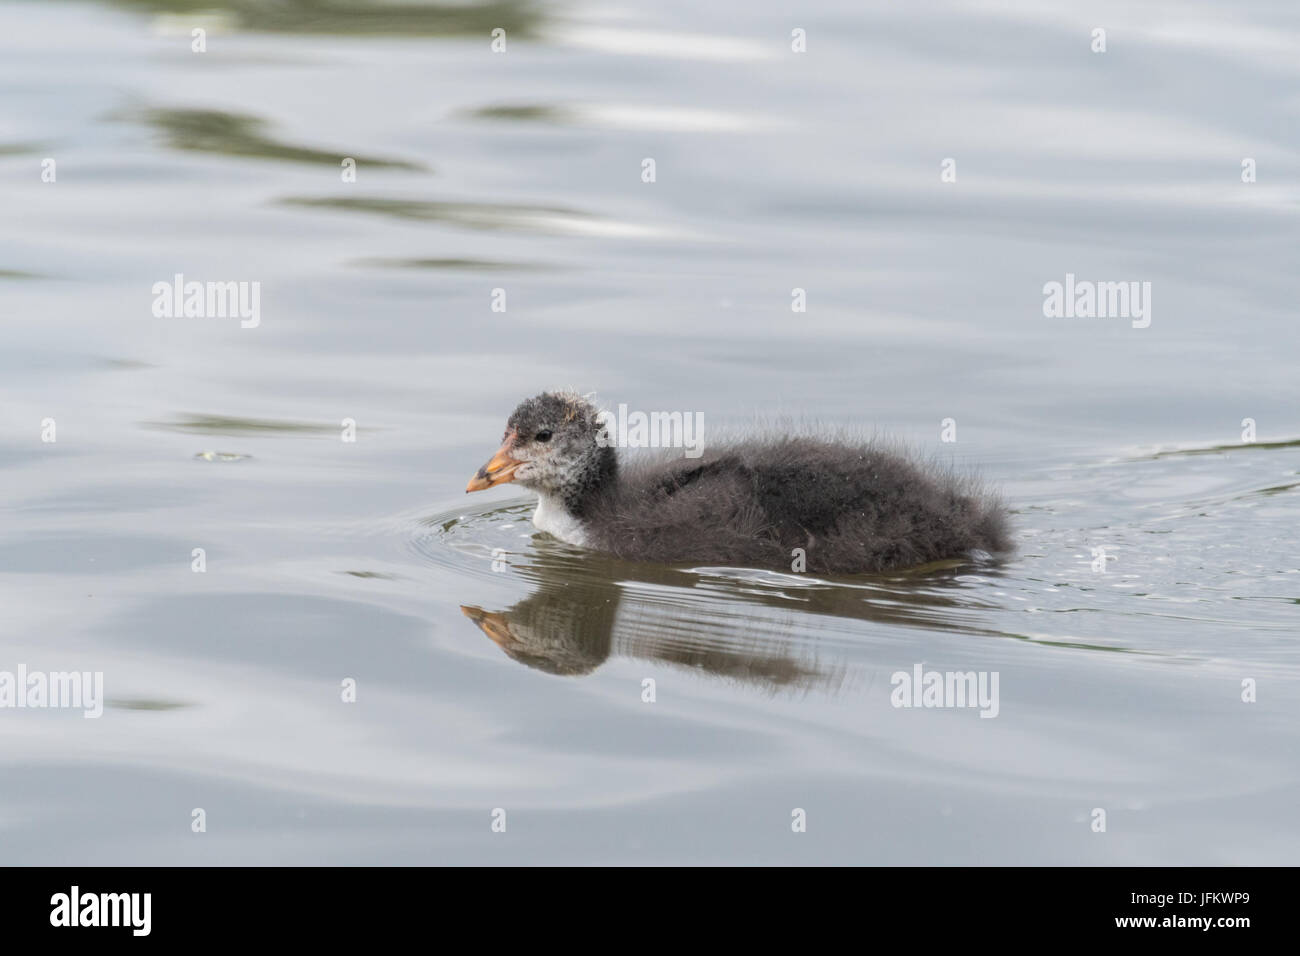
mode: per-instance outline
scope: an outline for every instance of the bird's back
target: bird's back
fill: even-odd
[[[910,566],[979,550],[994,552],[1008,549],[1005,519],[1000,504],[967,481],[941,469],[923,467],[902,452],[873,443],[845,444],[808,437],[782,437],[717,446],[698,459],[647,459],[622,465],[618,493],[607,498],[590,518],[596,545],[625,558],[661,562],[726,564],[791,570],[801,548],[809,572],[852,573]]]

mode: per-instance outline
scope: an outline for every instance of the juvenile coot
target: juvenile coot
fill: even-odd
[[[965,556],[974,551],[994,553],[1010,550],[1004,507],[970,479],[926,466],[875,442],[847,443],[802,435],[779,434],[709,445],[699,458],[638,457],[621,463],[596,406],[575,393],[545,393],[522,402],[510,416],[501,447],[467,484],[467,493],[514,481],[540,495],[533,524],[561,540],[630,560],[736,566],[829,573],[875,572]]]

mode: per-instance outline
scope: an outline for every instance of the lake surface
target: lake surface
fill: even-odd
[[[1300,856],[1300,423],[1296,257],[1300,203],[1300,16],[1292,3],[874,4],[663,3],[627,6],[500,2],[468,10],[423,3],[262,5],[242,0],[0,3],[0,671],[102,671],[107,704],[99,720],[68,710],[0,709],[0,861],[11,864],[470,863],[1288,864]],[[518,399],[569,384],[633,409],[701,412],[709,430],[797,420],[882,431],[1000,486],[1014,514],[1015,556],[857,579],[612,562],[532,533],[529,503],[512,485],[466,498],[464,482],[490,455]],[[260,320],[155,316],[153,286],[185,279],[260,283]],[[1148,320],[1044,317],[1044,284],[1079,280],[1150,283]],[[997,717],[969,708],[894,707],[893,674],[926,671],[998,674]]]

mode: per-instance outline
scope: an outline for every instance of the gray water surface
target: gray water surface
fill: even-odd
[[[487,863],[1288,864],[1300,856],[1300,454],[1296,257],[1300,203],[1300,14],[1291,2],[1185,3],[713,3],[265,4],[232,0],[0,3],[0,669],[103,671],[107,707],[98,720],[61,710],[0,709],[0,861],[13,864]],[[513,486],[464,496],[519,398],[569,384],[634,409],[702,412],[709,430],[797,421],[881,431],[1000,487],[1013,512],[1015,555],[861,578],[613,562],[534,533],[529,502]],[[999,674],[999,712],[893,707],[891,678],[914,667]],[[261,319],[154,317],[152,287],[175,276],[261,283]],[[1079,279],[1151,282],[1151,320],[1043,317],[1044,283]]]

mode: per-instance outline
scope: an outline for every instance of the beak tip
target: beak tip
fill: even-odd
[[[514,481],[514,470],[523,463],[509,455],[509,446],[503,446],[489,462],[478,470],[476,474],[469,480],[466,489],[467,493],[483,490],[504,483]]]

